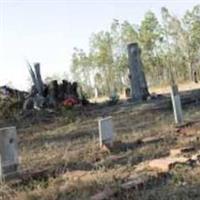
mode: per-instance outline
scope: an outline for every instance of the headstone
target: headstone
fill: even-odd
[[[183,118],[182,109],[180,97],[178,90],[178,89],[177,85],[172,85],[171,88],[171,97],[174,113],[175,123],[180,125],[183,124]]]
[[[2,165],[2,159],[0,154],[0,183],[2,183],[3,179]]]
[[[98,123],[99,125],[99,131],[100,147],[104,146],[103,145],[103,144],[111,146],[113,145],[113,143],[115,135],[112,121],[112,117],[105,117],[107,118],[103,118],[99,119]]]
[[[147,84],[145,76],[143,69],[143,66],[140,55],[141,55],[141,49],[139,48],[137,43],[132,43],[128,45],[128,58],[129,62],[130,74],[131,87],[132,99],[137,101],[146,100],[149,95]]]
[[[2,170],[3,176],[9,176],[9,174],[13,174],[17,172],[18,164],[19,164],[18,155],[17,135],[16,131],[16,127],[7,127],[5,128],[1,128],[0,131],[0,152],[1,158]]]

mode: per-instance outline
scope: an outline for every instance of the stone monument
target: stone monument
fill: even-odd
[[[131,89],[131,91],[132,99],[138,101],[146,100],[149,95],[148,87],[143,69],[143,65],[141,59],[141,50],[138,45],[137,43],[132,43],[128,45],[128,57],[130,73]]]

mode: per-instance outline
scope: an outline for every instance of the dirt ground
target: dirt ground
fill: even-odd
[[[200,105],[196,104],[188,105],[183,107],[185,121],[190,123],[186,126],[178,128],[174,125],[174,121],[172,109],[156,109],[147,103],[141,104],[133,104],[124,102],[120,104],[109,106],[105,104],[99,105],[92,105],[80,111],[80,108],[73,110],[66,110],[62,114],[50,119],[31,123],[27,120],[24,124],[17,124],[18,130],[21,179],[14,181],[6,182],[1,185],[0,192],[0,199],[5,200],[15,199],[20,200],[87,200],[99,192],[103,191],[107,188],[116,192],[103,199],[112,199],[121,200],[125,199],[148,200],[179,200],[200,199],[200,165],[196,164],[192,165],[178,165],[169,171],[168,176],[161,181],[156,181],[141,188],[124,190],[120,187],[132,174],[136,173],[137,166],[150,160],[164,157],[169,155],[170,149],[181,147],[190,146],[194,147],[194,153],[200,151]],[[116,134],[116,140],[121,141],[121,145],[111,150],[99,148],[98,133],[98,119],[103,116],[112,116]],[[141,143],[139,141],[151,137],[161,138],[163,139],[151,142]]]

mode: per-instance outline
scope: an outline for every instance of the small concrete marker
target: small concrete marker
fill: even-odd
[[[108,117],[99,119],[98,123],[99,127],[99,134],[100,146],[101,148],[104,144],[109,146],[112,147],[113,145],[114,140],[115,136],[112,120],[112,117],[110,116]]]
[[[17,134],[16,127],[6,127],[0,129],[0,153],[1,157],[2,173],[4,177],[8,176],[12,174],[12,177],[16,172],[17,174],[18,163],[19,165],[18,155],[17,136]]]
[[[177,85],[172,85],[171,88],[171,97],[174,113],[175,123],[179,125],[183,124],[183,119],[182,108],[181,103],[180,96],[178,92],[178,88]]]

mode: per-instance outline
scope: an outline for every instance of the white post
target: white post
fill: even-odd
[[[1,184],[3,180],[3,176],[2,163],[2,158],[0,153],[0,182]]]
[[[175,123],[181,125],[179,124],[183,124],[183,116],[181,102],[180,96],[178,92],[178,88],[177,85],[172,85],[171,88],[171,97],[173,108],[174,113]]]
[[[98,90],[96,86],[94,89],[95,97],[95,99],[97,99],[99,95],[98,94]]]

